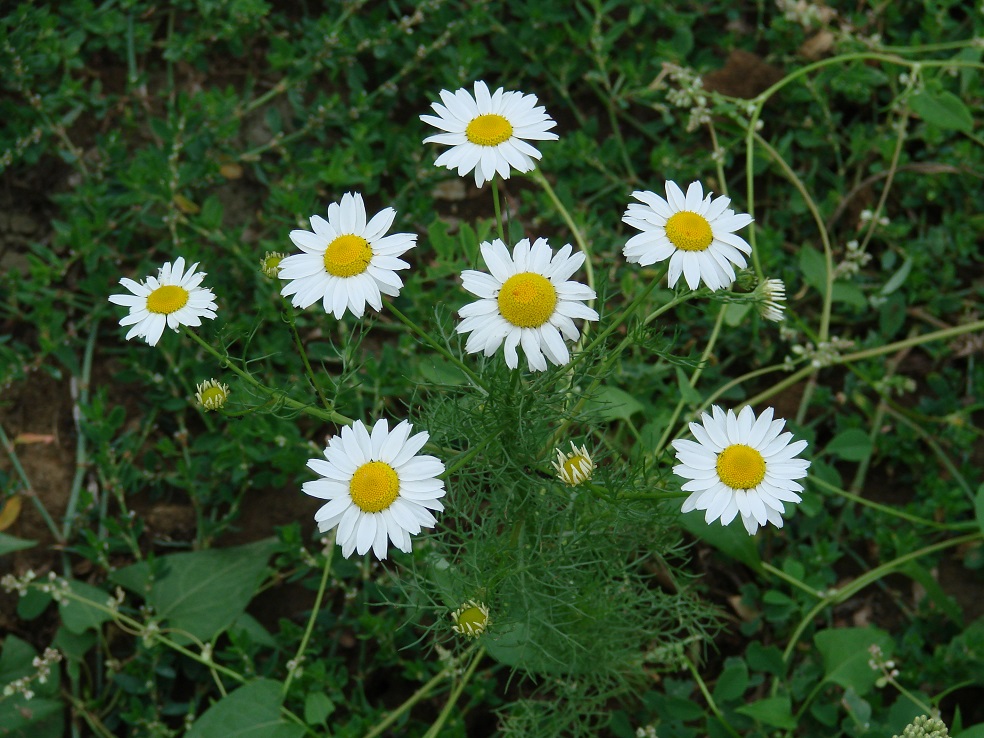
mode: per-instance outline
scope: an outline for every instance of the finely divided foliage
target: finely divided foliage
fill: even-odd
[[[226,735],[469,735],[602,737],[946,734],[938,715],[959,706],[964,725],[977,718],[964,695],[979,683],[981,627],[940,572],[962,570],[964,594],[978,591],[984,502],[973,413],[982,394],[971,336],[982,331],[972,173],[980,155],[981,14],[924,3],[712,3],[552,2],[510,6],[452,1],[291,6],[258,0],[179,4],[164,14],[146,0],[103,4],[95,17],[80,0],[0,10],[0,161],[10,202],[0,216],[0,543],[6,591],[22,597],[0,650],[0,729],[45,738],[88,732],[198,738]],[[71,394],[74,444],[65,476],[36,473],[71,430],[47,436],[49,389]],[[887,575],[919,583],[883,589],[872,617],[839,623]],[[69,480],[52,510],[47,478]]]

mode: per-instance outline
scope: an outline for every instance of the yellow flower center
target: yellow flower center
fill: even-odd
[[[223,406],[228,394],[221,386],[211,386],[201,391],[201,403],[204,408],[208,410],[213,410]]]
[[[513,135],[513,128],[510,122],[502,116],[495,114],[484,114],[476,117],[468,124],[465,133],[467,138],[471,143],[481,146],[496,146],[508,140]]]
[[[147,298],[147,310],[154,313],[167,315],[177,311],[187,304],[189,297],[189,292],[182,287],[174,285],[163,285],[154,290]]]
[[[389,464],[378,461],[371,461],[359,467],[353,475],[350,485],[350,494],[353,501],[362,511],[369,513],[379,512],[389,507],[397,497],[399,492],[399,479],[397,473]]]
[[[539,274],[531,272],[524,272],[509,277],[500,290],[497,301],[500,312],[505,319],[516,326],[524,328],[537,327],[547,322],[553,313],[557,300],[557,292],[548,279]]]
[[[668,238],[676,248],[686,251],[702,251],[707,249],[713,241],[713,234],[710,224],[702,215],[689,211],[680,211],[671,216],[664,227]]]
[[[764,478],[766,470],[765,460],[759,451],[744,444],[733,444],[724,449],[717,457],[716,468],[717,473],[722,482],[733,489],[751,489],[757,486]]]
[[[329,244],[324,254],[323,260],[325,269],[329,274],[340,277],[351,277],[362,273],[367,269],[372,258],[373,252],[367,240],[359,236],[348,234],[337,237]]]
[[[563,466],[564,475],[566,479],[575,480],[583,480],[591,478],[592,468],[591,461],[582,455],[578,454],[572,456],[564,461]]]
[[[478,606],[473,605],[468,607],[457,614],[455,621],[459,629],[463,634],[475,636],[480,635],[486,628],[488,621],[488,615]]]

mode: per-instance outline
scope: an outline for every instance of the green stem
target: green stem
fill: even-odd
[[[762,569],[781,579],[791,585],[805,592],[818,599],[822,599],[824,595],[800,580],[795,578],[767,562],[763,561],[761,565]]]
[[[842,356],[839,363],[845,364],[890,353],[905,348],[958,336],[967,333],[975,332],[984,330],[984,319],[973,322],[919,335],[886,345],[878,346]]]
[[[238,376],[258,391],[270,397],[274,397],[286,406],[315,418],[340,425],[350,425],[353,420],[332,410],[326,410],[295,400],[281,391],[270,388],[257,380],[247,372],[237,366],[227,355],[223,355],[193,331],[186,328],[184,332],[215,358],[222,368],[227,368]]]
[[[725,719],[692,661],[688,658],[684,657],[688,668],[693,676],[708,705],[721,724],[727,731],[731,735],[735,738],[742,738],[739,734]]]
[[[965,531],[977,529],[977,523],[970,521],[962,523],[940,523],[902,511],[893,506],[884,505],[867,499],[861,496],[835,486],[815,475],[809,475],[808,478],[810,482],[828,491],[878,511],[906,521],[943,531]]]
[[[485,648],[479,648],[461,679],[455,686],[450,695],[441,713],[424,736],[424,738],[436,738],[440,733],[461,693],[470,680],[478,664],[485,654]]]
[[[411,329],[417,336],[421,338],[432,348],[462,371],[476,387],[482,390],[484,394],[488,395],[488,388],[479,376],[460,360],[401,311],[390,303],[389,309],[397,318]]]
[[[833,254],[828,231],[825,223],[814,200],[803,183],[788,164],[776,150],[758,134],[754,132],[754,140],[759,143],[780,167],[787,178],[799,192],[815,221],[823,245],[825,268],[825,283],[820,327],[819,332],[819,341],[827,341],[832,309],[832,298],[834,275]],[[757,263],[756,271],[762,278],[762,273]]]
[[[697,409],[696,413],[701,413],[709,407],[721,396],[733,388],[749,380],[775,372],[784,370],[786,366],[784,363],[767,366],[747,373],[726,383],[709,395]]]
[[[970,534],[949,539],[901,556],[863,574],[846,586],[833,592],[815,605],[803,618],[791,636],[783,655],[783,662],[787,667],[799,640],[806,629],[825,607],[844,601],[877,580],[891,573],[907,562],[944,549],[963,545],[984,539],[984,532],[975,532]]]
[[[310,382],[325,409],[331,412],[332,408],[319,385],[296,327],[296,316],[293,308],[285,299],[287,321]]]
[[[643,290],[618,316],[612,323],[595,337],[590,344],[581,351],[579,356],[586,356],[591,350],[595,348],[630,318],[638,307],[643,303],[665,275],[666,271],[664,268],[655,276],[646,289]],[[574,357],[573,361],[576,362],[579,357]]]
[[[309,617],[308,623],[294,658],[291,663],[288,674],[282,689],[282,695],[286,697],[290,686],[301,665],[307,645],[311,636],[323,599],[336,546],[333,539],[328,543],[328,549],[325,555],[325,562],[315,602]]]
[[[495,217],[498,235],[500,239],[508,249],[510,245],[506,238],[504,232],[504,226],[501,213],[500,198],[498,184],[498,178],[494,176],[491,181]]]
[[[369,731],[363,738],[375,738],[383,732],[404,713],[408,711],[421,700],[430,694],[437,685],[451,675],[454,670],[453,666],[448,666],[432,678],[399,706],[388,713],[386,717]]]
[[[727,307],[725,303],[720,308],[710,337],[698,365],[689,379],[690,387],[694,387],[706,365],[720,332]],[[659,455],[668,441],[685,403],[685,398],[681,396],[676,405],[670,419],[667,423],[661,436],[651,454],[655,457]]]
[[[575,223],[571,214],[561,201],[547,179],[538,168],[530,172],[528,176],[541,186],[555,207],[570,230],[578,247],[585,255],[585,269],[588,286],[593,289],[595,288],[595,279],[592,262],[591,250],[582,232]],[[595,300],[590,300],[588,306],[593,306]],[[584,332],[586,333],[589,324],[585,323]]]

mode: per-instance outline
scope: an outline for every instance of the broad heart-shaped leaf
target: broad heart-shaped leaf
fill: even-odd
[[[244,611],[266,571],[268,559],[277,545],[273,538],[238,547],[174,554],[158,559],[157,564],[162,565],[163,573],[152,581],[150,567],[145,561],[116,571],[110,579],[143,597],[158,616],[167,620],[168,627],[184,631],[204,641],[210,640],[225,629]]]
[[[680,516],[680,523],[688,532],[712,545],[728,556],[756,570],[761,569],[761,561],[755,537],[748,534],[740,520],[737,519],[727,526],[721,525],[720,521],[716,520],[709,524],[705,523],[703,511],[695,510]]]
[[[845,688],[852,688],[861,697],[869,691],[881,673],[871,668],[869,661],[872,657],[869,648],[873,645],[880,646],[883,659],[891,658],[894,643],[887,633],[877,628],[831,628],[818,632],[814,637],[814,642],[822,657],[826,681],[835,683]]]
[[[304,734],[304,727],[289,722],[280,715],[282,682],[265,679],[260,679],[237,689],[213,705],[195,721],[184,738],[298,738]]]
[[[952,93],[945,91],[933,93],[923,90],[911,96],[909,102],[911,109],[926,122],[941,129],[959,130],[968,133],[973,129],[973,119],[970,112],[961,99]]]

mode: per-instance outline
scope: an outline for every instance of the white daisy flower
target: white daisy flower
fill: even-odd
[[[215,319],[217,306],[211,289],[199,287],[206,272],[196,272],[197,262],[185,272],[185,259],[179,256],[173,263],[167,262],[159,268],[157,277],[150,276],[142,283],[126,278],[121,279],[119,283],[134,294],[110,295],[109,302],[131,308],[129,314],[120,320],[120,326],[132,325],[125,338],[142,337],[152,347],[158,342],[166,325],[177,332],[180,325],[200,326],[202,317]]]
[[[543,371],[548,368],[544,356],[557,366],[565,365],[571,358],[564,340],[577,341],[580,334],[572,319],[598,320],[598,313],[581,302],[597,297],[593,289],[568,279],[585,261],[584,253],[571,254],[572,248],[568,243],[554,255],[545,238],[539,238],[531,246],[528,238],[515,245],[512,256],[500,239],[480,244],[482,254],[491,274],[467,269],[461,274],[464,288],[481,299],[460,308],[459,315],[464,319],[456,328],[458,333],[470,333],[465,348],[468,353],[482,352],[489,357],[503,344],[507,367],[515,369],[518,365],[517,347],[521,345],[531,371]]]
[[[746,265],[745,255],[751,253],[751,245],[733,232],[753,222],[749,214],[737,214],[727,207],[731,199],[725,196],[712,199],[711,193],[704,197],[701,183],[690,183],[686,195],[673,181],[665,181],[666,200],[651,191],[635,191],[632,196],[644,204],[631,203],[621,220],[642,232],[629,239],[623,250],[627,261],[645,266],[669,259],[668,284],[673,288],[682,273],[690,289],[697,289],[702,280],[712,291],[728,287],[735,281],[734,264],[743,269]]]
[[[464,176],[474,169],[476,186],[480,187],[497,173],[504,179],[509,179],[511,167],[520,172],[531,171],[542,154],[526,140],[556,140],[559,136],[548,131],[557,123],[546,114],[544,106],[536,106],[537,96],[514,91],[505,92],[501,86],[491,95],[485,81],[475,81],[474,97],[464,88],[451,92],[442,89],[440,96],[444,104],[431,103],[437,116],[421,115],[419,119],[445,132],[426,137],[423,142],[445,144],[452,147],[437,158],[435,165],[458,170],[458,176]]]
[[[290,240],[304,253],[288,256],[279,262],[279,278],[290,280],[280,292],[284,297],[293,295],[292,305],[304,309],[321,299],[325,311],[340,319],[347,309],[357,318],[361,318],[367,303],[378,312],[382,307],[382,294],[397,296],[403,283],[395,270],[407,269],[410,265],[397,257],[416,245],[416,234],[400,233],[384,235],[393,224],[396,212],[392,207],[385,208],[368,221],[361,194],[346,193],[339,203],[329,204],[327,221],[316,214],[309,219],[313,231],[295,230],[290,232]]]
[[[684,513],[696,509],[705,511],[705,521],[709,524],[719,517],[725,526],[739,514],[749,534],[754,534],[759,526],[770,522],[777,527],[783,527],[784,502],[799,503],[803,487],[795,481],[806,476],[810,461],[794,457],[808,446],[805,440],[791,442],[792,432],[781,433],[785,419],[773,420],[773,408],[766,409],[757,419],[748,405],[738,414],[713,406],[713,417],[703,412],[700,423],[690,423],[689,427],[697,441],[673,440],[679,464],[673,468],[674,473],[689,480],[682,485],[683,491],[692,492],[681,507]]]
[[[361,555],[372,549],[379,560],[387,558],[388,540],[403,552],[411,552],[411,534],[418,534],[421,529],[434,527],[436,520],[431,510],[441,512],[444,508],[439,499],[445,495],[444,482],[436,477],[445,471],[445,465],[434,456],[416,454],[429,440],[429,433],[423,432],[410,436],[412,425],[404,420],[390,431],[386,419],[379,419],[369,431],[361,421],[355,421],[351,427],[343,427],[340,435],[331,438],[324,452],[325,460],[311,459],[306,466],[324,478],[302,484],[303,493],[329,501],[314,514],[320,531],[325,532],[337,527],[336,540],[346,558],[355,551]]]

